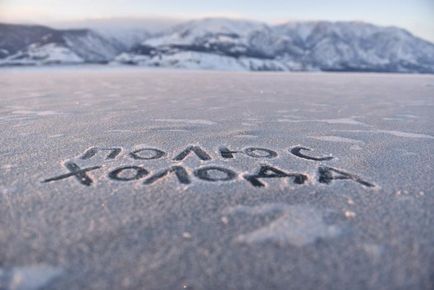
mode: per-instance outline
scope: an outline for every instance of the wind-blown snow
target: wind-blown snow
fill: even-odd
[[[47,265],[43,264],[37,264],[35,265],[26,266],[20,267],[15,267],[9,271],[0,269],[0,283],[1,289],[8,290],[37,290],[43,288],[53,279],[62,274],[63,270],[60,268]]]
[[[279,216],[268,224],[251,232],[239,235],[236,239],[237,242],[244,243],[253,243],[276,242],[280,244],[290,244],[296,246],[303,246],[314,242],[321,238],[325,239],[337,237],[342,230],[336,225],[327,225],[324,221],[322,211],[308,206],[302,205],[291,206],[279,204],[265,204],[263,205],[254,207],[240,206],[228,209],[225,213],[232,215],[244,214],[249,215],[264,215],[272,213],[280,213]]]

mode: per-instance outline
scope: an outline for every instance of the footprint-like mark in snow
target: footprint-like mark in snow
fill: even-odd
[[[233,215],[252,215],[254,216],[280,213],[279,217],[274,220],[270,223],[253,231],[237,236],[235,240],[236,242],[249,244],[253,243],[274,242],[281,244],[290,244],[296,246],[302,246],[313,243],[320,238],[333,238],[339,235],[342,231],[338,226],[327,224],[324,220],[324,212],[311,206],[298,205],[266,204],[258,206],[239,206],[227,209],[224,214]]]
[[[62,274],[63,270],[60,268],[47,265],[43,264],[39,264],[35,265],[19,267],[15,267],[9,270],[0,269],[0,289],[11,290],[36,290],[40,289],[48,284],[52,280],[56,277]]]

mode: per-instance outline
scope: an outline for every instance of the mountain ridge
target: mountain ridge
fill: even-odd
[[[391,26],[384,27],[357,21],[316,21],[294,22],[272,25],[256,21],[218,18],[206,18],[186,22],[176,25],[163,32],[152,34],[143,29],[143,33],[135,32],[127,41],[116,35],[104,34],[88,29],[54,29],[40,25],[34,26],[0,24],[0,65],[29,65],[101,63],[138,65],[152,67],[168,67],[192,69],[295,71],[358,71],[424,73],[434,73],[434,44],[420,38],[403,29]]]

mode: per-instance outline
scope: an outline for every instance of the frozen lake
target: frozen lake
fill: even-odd
[[[434,76],[424,75],[296,73],[231,73],[111,68],[1,69],[0,77],[0,289],[350,289],[434,289]]]

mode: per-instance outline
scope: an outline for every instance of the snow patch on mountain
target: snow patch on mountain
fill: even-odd
[[[295,63],[289,62],[291,61],[284,62],[276,60],[264,60],[248,57],[242,57],[236,58],[228,56],[203,52],[185,51],[178,51],[171,54],[151,55],[143,55],[123,53],[117,57],[114,62],[132,65],[137,65],[149,67],[174,68],[191,69],[219,70],[224,71],[294,71],[307,70]]]
[[[39,46],[35,45],[31,45],[26,51],[22,51],[4,59],[0,59],[0,64],[6,63],[12,65],[31,65],[38,64],[42,65],[55,64],[77,64],[86,62],[82,58],[68,48],[51,43],[45,45]]]

